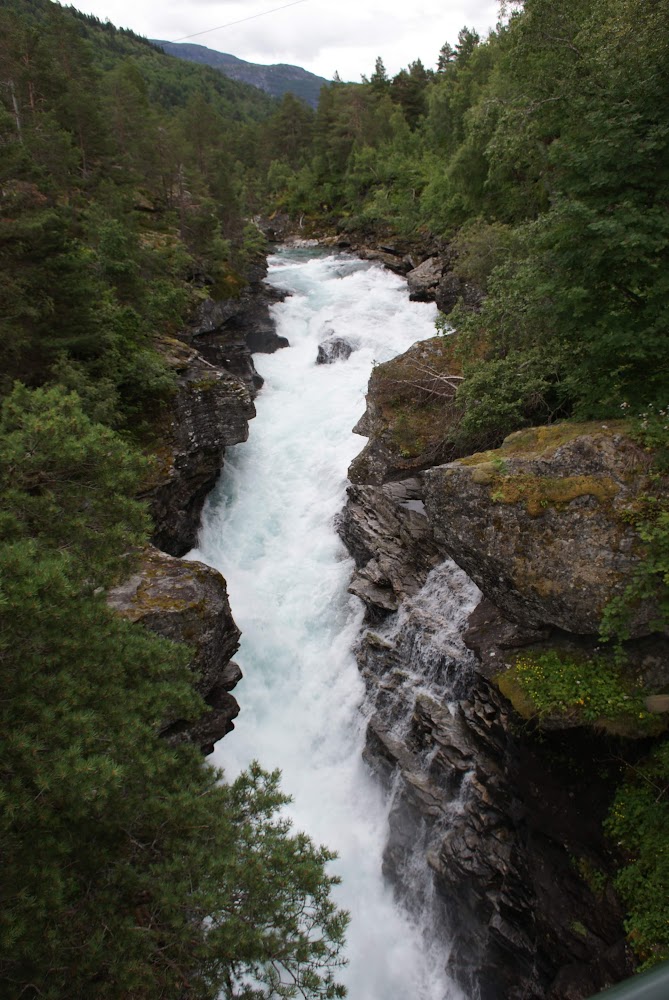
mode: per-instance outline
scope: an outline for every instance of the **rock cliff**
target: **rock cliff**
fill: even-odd
[[[418,471],[455,457],[458,453],[453,442],[453,430],[458,418],[454,400],[456,387],[461,378],[461,372],[450,337],[435,337],[416,344],[400,357],[375,367],[370,380],[366,411],[354,429],[355,433],[366,436],[368,442],[349,468],[349,477],[352,483],[379,485],[389,480],[406,478]]]
[[[208,706],[206,713],[197,720],[164,719],[160,733],[174,741],[187,740],[196,744],[206,753],[212,752],[214,742],[231,730],[239,708],[230,691],[241,677],[241,672],[231,659],[238,647],[239,631],[233,620],[228,601],[225,580],[217,571],[199,562],[178,559],[149,546],[142,554],[138,568],[131,577],[109,592],[107,599],[110,606],[126,619],[137,623],[163,637],[192,647],[193,657],[190,664],[195,688]]]
[[[225,448],[248,439],[248,422],[255,414],[253,399],[262,381],[254,369],[251,351],[273,351],[287,343],[276,336],[268,305],[275,299],[269,286],[260,284],[266,269],[259,268],[246,292],[238,298],[219,302],[205,299],[188,330],[178,339],[162,339],[162,352],[176,375],[176,387],[169,409],[155,428],[150,449],[156,464],[145,494],[155,523],[154,545],[145,551],[135,574],[108,595],[110,605],[125,617],[173,641],[188,644],[194,654],[190,665],[196,689],[207,705],[207,712],[198,720],[164,719],[160,734],[172,741],[190,741],[209,754],[215,742],[231,730],[239,708],[231,693],[242,673],[231,658],[238,647],[239,634],[228,605],[225,580],[218,572],[202,564],[179,560],[196,542],[202,506],[223,465]]]
[[[169,411],[156,432],[158,439],[153,450],[157,463],[150,488],[146,492],[155,524],[154,542],[157,547],[175,556],[181,556],[195,544],[203,503],[221,469],[225,447],[244,441],[248,438],[248,422],[255,414],[251,393],[242,378],[215,367],[195,350],[180,341],[164,342],[165,353],[177,375],[177,386]]]
[[[522,649],[594,650],[603,606],[626,588],[640,562],[641,546],[629,514],[648,485],[649,457],[627,436],[624,423],[578,425],[568,423],[518,432],[492,453],[454,458],[439,461],[426,436],[418,439],[407,471],[397,440],[402,431],[402,406],[389,399],[385,375],[398,382],[429,341],[373,373],[364,418],[356,430],[371,434],[367,447],[352,465],[349,498],[339,529],[357,564],[351,590],[365,600],[370,630],[362,638],[358,658],[374,708],[368,727],[366,758],[393,791],[386,865],[389,875],[414,905],[424,905],[428,891],[415,885],[415,850],[421,851],[433,873],[439,901],[436,917],[453,943],[450,962],[457,979],[487,1000],[582,1000],[631,972],[619,903],[609,881],[614,864],[601,827],[624,762],[642,752],[632,733],[604,732],[571,717],[544,726],[535,716],[520,717],[502,693],[501,679]],[[653,607],[636,607],[631,620],[633,670],[654,693],[669,686],[666,640],[652,635]],[[440,438],[448,437],[457,414],[449,396],[442,406]],[[416,469],[419,475],[405,482],[400,477]],[[411,415],[413,434],[423,417]]]

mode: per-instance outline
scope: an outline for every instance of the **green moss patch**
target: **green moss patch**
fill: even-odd
[[[529,516],[539,516],[549,507],[560,508],[583,496],[592,496],[601,503],[611,499],[618,493],[619,487],[611,478],[605,477],[581,475],[555,478],[525,474],[499,475],[491,481],[491,497],[497,502],[505,504],[524,503]]]
[[[581,655],[549,650],[541,653],[524,654],[517,657],[512,667],[494,678],[494,682],[522,718],[558,722],[563,721],[573,725],[594,725],[614,734],[633,738],[655,734],[663,728],[664,723],[646,709],[643,697],[649,693],[643,690],[634,675],[604,655]]]
[[[502,461],[507,458],[516,457],[548,457],[562,446],[582,436],[612,436],[620,434],[629,434],[631,427],[630,420],[612,420],[605,422],[597,421],[581,422],[565,421],[553,424],[528,428],[514,432],[507,437],[499,448],[474,454],[460,460],[463,465],[476,465],[496,459]]]

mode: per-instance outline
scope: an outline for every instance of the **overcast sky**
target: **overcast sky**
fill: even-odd
[[[382,57],[389,74],[393,75],[419,57],[427,68],[434,68],[442,43],[455,43],[459,29],[465,25],[475,29],[483,37],[497,21],[498,0],[304,0],[279,10],[291,0],[114,0],[69,0],[76,8],[147,37],[175,41],[200,32],[207,32],[187,40],[258,63],[288,63],[298,65],[330,80],[337,70],[343,80],[358,82],[362,74],[372,74],[377,54]],[[207,30],[259,14],[264,15],[218,30]]]

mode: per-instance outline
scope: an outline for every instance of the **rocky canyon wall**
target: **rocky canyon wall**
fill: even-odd
[[[625,424],[561,424],[514,433],[497,451],[459,457],[449,433],[453,391],[441,380],[438,415],[428,387],[454,370],[450,344],[441,337],[415,345],[406,355],[375,369],[370,383],[366,413],[356,430],[369,438],[349,471],[353,484],[338,528],[357,565],[350,589],[366,603],[368,626],[358,649],[359,664],[375,708],[368,726],[366,759],[393,791],[386,871],[410,902],[416,891],[411,860],[417,847],[434,874],[445,934],[454,940],[450,961],[457,979],[484,1000],[582,1000],[631,973],[620,905],[608,877],[612,869],[611,847],[603,841],[602,825],[623,761],[633,760],[647,745],[647,729],[586,723],[577,713],[539,717],[510,683],[518,655],[557,649],[576,656],[594,654],[603,607],[629,583],[640,561],[640,542],[626,513],[648,484],[649,458],[626,434]],[[651,634],[655,610],[646,604],[633,611],[629,652],[636,678],[649,694],[669,684],[666,638]]]
[[[205,299],[189,327],[176,338],[161,340],[161,351],[176,375],[176,388],[171,404],[155,427],[153,444],[148,448],[155,460],[153,475],[144,493],[155,524],[153,543],[141,555],[136,573],[109,594],[108,602],[119,614],[162,636],[191,647],[194,686],[205,702],[206,711],[199,720],[164,719],[160,734],[172,741],[189,741],[210,754],[215,742],[231,730],[240,708],[231,692],[242,675],[232,658],[238,647],[239,633],[228,602],[225,580],[216,570],[197,562],[179,559],[195,545],[203,505],[222,468],[226,448],[248,439],[248,423],[255,415],[253,400],[262,382],[253,365],[252,352],[271,352],[286,345],[285,339],[276,336],[268,307],[278,296],[263,280],[266,271],[259,267],[246,291],[238,298],[219,302]]]

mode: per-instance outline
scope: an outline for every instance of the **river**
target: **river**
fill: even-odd
[[[231,778],[255,758],[267,769],[281,768],[283,789],[294,798],[288,812],[296,827],[339,853],[333,868],[342,878],[337,901],[351,912],[347,949],[348,966],[342,974],[352,1000],[462,1000],[462,995],[444,972],[447,948],[430,940],[429,930],[404,910],[380,875],[389,804],[361,760],[365,723],[365,694],[352,651],[362,624],[362,604],[346,592],[353,566],[334,528],[334,518],[345,502],[346,468],[365,442],[350,431],[364,411],[366,387],[372,366],[404,351],[414,342],[434,335],[435,305],[409,302],[406,281],[377,266],[346,255],[287,248],[270,258],[269,282],[292,295],[273,307],[279,334],[288,338],[291,348],[254,358],[265,383],[257,399],[248,442],[227,450],[224,472],[205,509],[198,547],[188,555],[218,568],[226,578],[234,617],[243,634],[237,659],[245,675],[236,692],[241,708],[236,730],[216,746],[214,760]],[[334,332],[356,348],[348,360],[316,366],[318,344]]]

